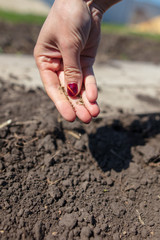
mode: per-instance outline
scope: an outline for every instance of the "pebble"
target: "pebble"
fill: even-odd
[[[91,227],[85,226],[87,227],[83,227],[81,231],[81,239],[88,238],[90,238],[92,236],[93,232],[90,228]]]
[[[51,186],[51,188],[50,186],[48,192],[53,199],[57,201],[58,200],[62,197],[62,192],[59,188],[55,188]]]
[[[121,217],[125,214],[126,210],[124,206],[121,205],[116,202],[112,202],[111,204],[111,208],[113,212],[113,214],[117,216],[117,217]]]
[[[69,232],[68,240],[73,240],[74,238],[74,232],[72,231]]]
[[[108,228],[108,224],[105,224],[105,223],[101,225],[101,230],[105,232],[106,232]]]
[[[85,171],[84,175],[83,175],[81,180],[84,181],[85,181],[89,182],[91,179],[91,175],[89,171]]]
[[[137,179],[137,173],[140,172],[140,166],[138,164],[134,163],[131,162],[130,165],[129,169],[129,173],[131,177]]]
[[[66,200],[64,199],[60,199],[58,203],[59,207],[64,207],[66,204]]]
[[[17,214],[18,217],[21,217],[23,214],[24,210],[22,209],[20,209]]]
[[[141,235],[145,240],[148,235],[148,231],[144,228],[143,227],[141,231]]]
[[[80,228],[76,228],[73,230],[74,234],[75,237],[80,235]]]
[[[88,189],[89,185],[90,184],[86,181],[82,183],[81,188],[85,191]]]
[[[26,125],[25,131],[25,135],[33,137],[34,136],[38,126],[37,125],[36,123],[32,123],[31,125],[27,126]]]
[[[114,233],[113,236],[113,240],[120,240],[120,238],[119,233]]]
[[[148,226],[149,225],[151,227],[152,227],[156,224],[154,223],[156,222],[153,221],[149,222]]]
[[[42,223],[43,222],[39,221],[35,224],[34,229],[35,234],[34,232],[35,238],[37,240],[43,239],[44,232],[42,228]]]
[[[130,190],[129,193],[129,199],[133,200],[133,202],[136,198],[136,194],[134,190]]]
[[[83,151],[86,149],[86,146],[85,146],[83,141],[81,140],[77,140],[75,143],[74,147],[76,150]]]
[[[44,158],[44,163],[46,167],[48,167],[53,166],[55,162],[53,157],[51,156],[53,155],[47,154],[46,154]]]
[[[145,209],[147,206],[147,202],[146,201],[142,201],[141,203],[140,201],[139,208],[143,211],[145,211]]]
[[[72,183],[72,179],[65,179],[67,180],[63,180],[62,183],[64,187],[68,187],[74,185]]]
[[[60,235],[58,239],[60,240],[64,240],[68,239],[68,230],[66,230],[63,232],[64,233]],[[54,238],[53,237],[53,239],[54,239]],[[49,240],[50,240],[50,239],[49,238]]]
[[[66,213],[72,213],[73,212],[73,208],[72,207],[68,207],[64,210],[66,210]]]
[[[112,178],[108,177],[106,180],[108,186],[113,186],[114,184],[114,182]]]
[[[98,227],[95,227],[94,229],[94,233],[95,235],[99,235],[101,231],[102,230]]]
[[[159,154],[159,150],[154,147],[149,145],[149,144],[144,145],[146,146],[141,146],[140,149],[141,154],[143,154],[143,159],[145,163],[148,163],[149,162],[151,158],[154,158],[152,157]]]
[[[68,228],[68,229],[72,229],[76,226],[78,221],[77,218],[78,220],[78,215],[74,213],[69,214],[67,213],[63,216],[62,216],[61,220],[59,222],[59,226],[64,226]]]

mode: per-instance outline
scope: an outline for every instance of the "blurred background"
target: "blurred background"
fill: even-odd
[[[111,59],[142,61],[148,61],[156,63],[160,63],[160,0],[123,0],[123,1],[115,5],[104,14],[102,26],[102,34],[101,43],[98,51],[97,60],[98,63],[103,63]],[[0,0],[0,53],[32,54],[35,43],[42,25],[48,13],[50,8],[54,1],[50,0]]]

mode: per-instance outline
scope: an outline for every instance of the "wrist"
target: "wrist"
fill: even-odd
[[[99,10],[102,14],[106,11],[113,5],[123,0],[83,0],[90,6],[92,6]]]

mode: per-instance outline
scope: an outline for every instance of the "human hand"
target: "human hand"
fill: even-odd
[[[101,11],[92,5],[91,1],[75,0],[55,0],[50,12],[41,30],[34,52],[35,59],[46,91],[55,104],[58,110],[65,119],[69,121],[74,121],[77,115],[83,122],[87,123],[91,121],[92,117],[96,117],[99,113],[99,108],[96,102],[97,96],[98,94],[96,82],[92,68],[95,58],[100,37],[100,23],[102,15]],[[64,86],[62,95],[62,81]],[[77,104],[80,102],[84,104]]]

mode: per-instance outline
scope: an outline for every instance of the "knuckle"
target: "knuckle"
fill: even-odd
[[[66,80],[69,79],[69,80],[73,78],[76,79],[81,79],[82,78],[82,74],[81,70],[76,68],[76,67],[71,66],[69,67],[65,67],[64,72],[66,79]]]

